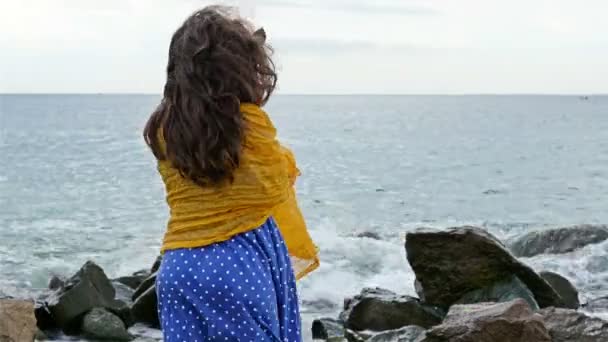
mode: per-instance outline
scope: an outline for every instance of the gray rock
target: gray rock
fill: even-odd
[[[162,255],[159,255],[155,261],[152,267],[151,266],[150,274],[156,273],[159,270],[162,263]]]
[[[569,280],[562,276],[556,273],[552,272],[545,271],[540,273],[540,276],[548,282],[556,291],[562,298],[564,302],[564,308],[577,309],[580,307],[579,295],[577,290],[574,286]]]
[[[127,286],[134,290],[138,288],[144,280],[150,276],[150,273],[146,271],[139,271],[130,276],[125,276],[114,279],[115,282],[118,282]]]
[[[48,288],[51,290],[55,290],[59,289],[63,287],[65,283],[65,280],[57,276],[52,276],[52,277],[49,282]]]
[[[345,327],[352,330],[359,331],[369,330],[370,331],[383,331],[397,329],[406,326],[415,325],[427,328],[440,323],[445,313],[441,309],[423,304],[416,298],[397,295],[391,291],[380,289],[368,289],[364,290],[347,303],[347,306],[340,316],[340,319],[345,322]]]
[[[21,300],[9,299],[0,299],[0,341],[5,342],[14,342],[33,341],[35,335],[38,330],[36,320],[34,313],[34,302]]]
[[[339,337],[344,337],[344,328],[343,323],[338,320],[330,318],[323,318],[319,319],[315,319],[312,324],[312,335],[313,339],[321,339],[326,340],[330,338]]]
[[[545,323],[554,342],[569,342],[573,341],[580,342],[603,342],[608,341],[608,322],[598,318],[590,317],[580,312],[574,310],[559,308],[547,308],[540,311]]]
[[[530,257],[541,254],[558,254],[571,252],[587,245],[601,242],[608,239],[608,226],[604,225],[578,225],[576,226],[531,232],[514,241],[510,246],[511,251],[518,257]]]
[[[518,299],[510,302],[502,303],[485,303],[466,305],[455,305],[451,307],[446,318],[443,323],[427,331],[421,342],[493,342],[497,341],[504,342],[520,342],[524,341],[545,342],[551,342],[551,338],[544,324],[541,316],[533,312],[524,300]]]
[[[99,307],[112,308],[116,304],[114,300],[115,291],[110,281],[100,267],[93,262],[89,261],[71,278],[67,281],[63,287],[50,294],[46,299],[44,305],[37,307],[37,311],[42,311],[46,308],[50,314],[56,326],[69,333],[73,333],[80,325],[80,319],[86,312]]]
[[[422,328],[417,326],[407,326],[400,329],[383,332],[375,335],[366,341],[368,342],[413,342],[417,340],[426,330]]]
[[[113,281],[112,284],[115,290],[115,299],[120,300],[128,304],[131,304],[133,295],[136,291],[130,287],[129,286],[124,284],[117,281]]]
[[[82,333],[88,338],[101,340],[122,341],[130,341],[134,338],[128,333],[124,324],[120,318],[109,312],[104,309],[96,308],[86,314],[83,319],[81,329]]]
[[[160,324],[157,311],[157,299],[155,286],[152,286],[135,299],[131,308],[131,314],[135,322],[144,323],[156,328],[160,328]]]
[[[134,301],[151,287],[155,285],[157,273],[152,273],[149,277],[145,279],[135,291],[132,296],[132,300]]]
[[[533,295],[523,282],[515,276],[512,276],[481,289],[474,290],[463,295],[455,304],[471,304],[489,302],[509,302],[515,299],[520,298],[525,300],[531,308],[535,311],[539,309],[538,305]]]
[[[350,329],[346,329],[345,332],[345,337],[348,342],[364,342],[368,340],[373,334],[369,332],[358,332]]]
[[[319,298],[320,299],[308,300],[302,300],[302,306],[306,307],[309,311],[311,310],[314,312],[330,312],[334,311],[338,309],[338,305],[329,299]]]
[[[469,292],[475,290],[485,288],[514,275],[518,277],[532,293],[540,307],[557,306],[563,306],[563,300],[551,286],[528,266],[520,262],[493,236],[480,228],[472,227],[458,227],[442,230],[420,229],[407,234],[405,246],[408,260],[415,273],[426,303],[444,308],[447,308]]]
[[[604,296],[606,297],[601,297],[590,300],[586,303],[583,306],[584,309],[591,312],[608,312],[608,296]]]
[[[363,231],[365,232],[358,233],[356,236],[356,237],[361,238],[366,238],[376,240],[382,240],[381,236],[378,233],[369,231]]]

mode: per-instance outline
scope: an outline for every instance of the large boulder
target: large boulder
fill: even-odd
[[[135,322],[144,323],[149,325],[155,328],[159,328],[160,324],[157,309],[158,311],[158,307],[156,291],[156,287],[153,285],[143,292],[135,299],[131,308],[131,314]]]
[[[123,276],[115,279],[112,281],[117,282],[123,284],[133,289],[134,290],[138,288],[144,280],[150,276],[152,274],[147,270],[142,270],[137,272],[136,272],[129,276]]]
[[[344,337],[344,327],[342,322],[338,320],[330,318],[321,318],[319,319],[315,319],[312,324],[312,335],[313,339],[321,339],[326,340],[332,338]]]
[[[114,288],[101,267],[90,261],[89,261],[71,278],[66,281],[64,286],[51,293],[44,299],[44,303],[36,307],[37,316],[45,316],[47,311],[48,312],[56,326],[70,333],[78,330],[83,316],[88,312],[94,308],[101,307],[114,308],[118,303],[114,300],[115,292]]]
[[[586,311],[593,312],[608,312],[608,296],[603,296],[605,297],[600,297],[589,300],[588,302],[582,305],[582,306]]]
[[[500,303],[483,303],[467,305],[455,305],[451,307],[446,318],[442,324],[428,330],[420,342],[493,342],[497,341],[506,342],[520,342],[524,341],[545,342],[551,342],[551,338],[540,316],[532,311],[525,301],[520,298],[510,302]]]
[[[402,328],[379,333],[370,338],[365,342],[414,342],[424,334],[425,329],[417,326],[407,326]]]
[[[579,225],[575,226],[531,232],[517,239],[510,244],[510,248],[514,255],[521,257],[530,257],[541,254],[558,254],[571,252],[587,245],[601,242],[608,239],[608,226],[604,225]]]
[[[577,290],[574,286],[569,280],[562,276],[556,273],[547,271],[542,271],[544,272],[540,272],[540,276],[550,284],[556,291],[560,295],[564,302],[564,308],[577,309],[580,307],[579,295]]]
[[[485,288],[510,277],[515,276],[520,279],[532,293],[536,301],[540,307],[557,306],[563,306],[563,301],[556,291],[543,279],[528,266],[519,261],[493,236],[480,228],[472,227],[458,227],[445,230],[425,229],[420,229],[407,234],[405,246],[408,260],[416,275],[422,295],[426,303],[444,308],[448,308],[466,294],[474,290]]]
[[[427,328],[440,323],[445,313],[441,309],[423,304],[416,298],[398,295],[390,291],[377,288],[373,289],[367,288],[351,300],[345,301],[346,306],[340,316],[340,319],[345,322],[345,327],[352,330],[359,331],[369,330],[370,331],[383,331],[397,329],[406,326],[415,325]]]
[[[91,339],[99,340],[122,341],[130,341],[134,338],[127,332],[126,327],[121,319],[112,313],[100,308],[95,308],[86,314],[83,319],[81,329],[84,336]]]
[[[34,337],[38,330],[34,313],[34,303],[30,301],[17,300],[13,299],[0,299],[0,341],[5,342],[16,342],[33,341]]]
[[[458,304],[471,304],[487,302],[508,302],[518,298],[524,299],[533,310],[538,310],[539,308],[534,296],[522,281],[514,275],[510,277],[486,287],[468,292],[455,303]]]
[[[574,310],[558,308],[547,308],[540,311],[545,323],[554,342],[569,342],[573,341],[580,342],[603,342],[608,341],[608,322],[598,318],[588,316],[580,312]]]
[[[134,290],[140,287],[142,283],[152,275],[156,273],[160,267],[162,260],[162,256],[158,256],[152,266],[150,270],[144,269],[136,272],[129,276],[124,276],[114,279],[113,282],[118,282],[122,284],[126,285]]]

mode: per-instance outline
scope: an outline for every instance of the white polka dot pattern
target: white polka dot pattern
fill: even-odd
[[[284,241],[272,217],[258,229],[238,235],[227,241],[199,248],[166,251],[157,279],[158,308],[165,342],[242,341],[301,342],[301,327],[295,278]]]

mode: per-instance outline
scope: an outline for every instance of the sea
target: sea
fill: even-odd
[[[298,283],[306,337],[313,317],[337,315],[345,298],[357,293],[364,287],[379,287],[414,296],[414,275],[405,258],[404,234],[419,227],[480,226],[505,241],[531,231],[585,223],[596,224],[608,223],[608,96],[400,96],[297,96],[277,95],[265,106],[278,129],[281,141],[294,150],[303,176],[297,182],[298,197],[312,236],[320,250],[321,267]],[[88,259],[100,264],[111,278],[121,276],[150,266],[158,254],[168,215],[163,186],[156,170],[155,160],[142,139],[142,130],[149,114],[161,100],[159,95],[0,95],[0,295],[32,297],[44,290],[51,275],[71,276]],[[580,291],[582,301],[608,294],[608,241],[564,255],[544,255],[522,260],[537,270],[552,270],[570,278]],[[158,339],[161,334],[139,326],[135,328],[142,341]],[[362,233],[375,233],[379,239],[358,236]]]

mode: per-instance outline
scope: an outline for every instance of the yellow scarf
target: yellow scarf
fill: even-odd
[[[299,279],[318,267],[317,249],[308,234],[304,220],[297,203],[294,187],[295,180],[299,174],[294,157],[290,150],[280,145],[276,137],[276,130],[267,114],[259,106],[252,104],[242,104],[241,109],[246,125],[240,167],[234,172],[234,182],[219,186],[202,187],[185,178],[166,160],[159,161],[159,171],[166,186],[167,200],[170,210],[170,218],[161,251],[183,248],[199,247],[227,240],[238,234],[258,228],[271,216],[275,219],[287,245],[296,277]]]

